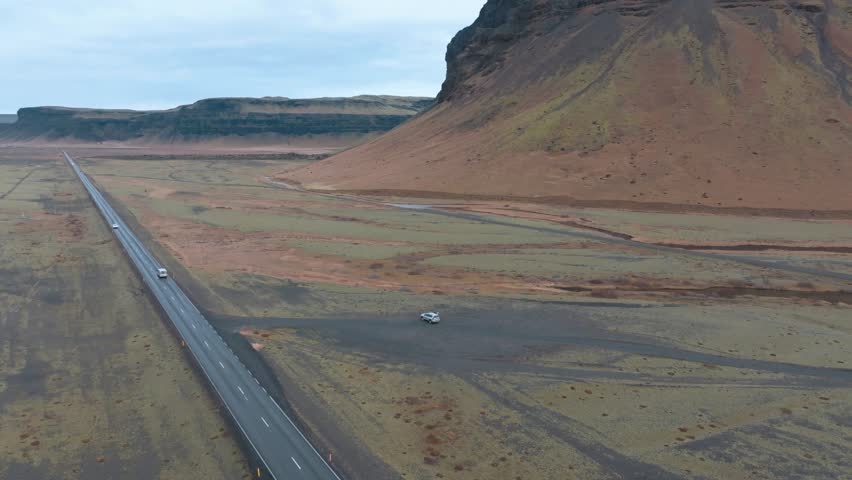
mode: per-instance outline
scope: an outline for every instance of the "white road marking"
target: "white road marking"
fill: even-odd
[[[281,413],[284,417],[300,435],[303,439],[311,448],[320,459],[325,464],[329,471],[333,474],[336,479],[341,480],[337,474],[328,464],[325,459],[307,439],[301,431],[283,410],[279,404],[273,399],[272,401],[273,403]]]
[[[237,387],[240,392],[246,399],[247,401],[247,397],[245,393],[242,389],[242,388],[238,386],[239,387]]]
[[[210,348],[208,343],[205,339],[204,342],[205,346],[209,349]]]
[[[185,313],[183,309],[181,307],[180,309],[181,313]]]
[[[174,302],[176,300],[174,296],[171,297]]]
[[[260,384],[260,382],[254,377],[253,377],[255,381],[259,386]]]
[[[93,185],[88,177],[77,165],[67,152],[63,152],[67,160],[88,192],[102,212],[114,217],[113,223],[120,221],[115,213],[99,192]],[[132,259],[138,269],[140,262],[143,263],[150,259],[150,255],[128,229],[127,238],[124,238],[125,231],[120,234],[120,240],[126,251],[131,246],[136,246],[142,250],[143,255],[138,255],[131,254]],[[301,432],[286,415],[278,404],[272,399],[274,404],[302,437],[308,446],[312,448],[320,459],[325,463],[325,460],[307,440]],[[150,288],[159,288],[162,284],[158,284],[154,287],[155,282],[150,274],[142,276]],[[238,421],[234,417],[235,422],[253,448],[257,451],[251,439]],[[207,374],[202,367],[202,371],[215,391],[218,387]],[[258,452],[258,458],[269,471],[270,469],[268,464]],[[291,458],[300,471],[302,468],[293,456]],[[196,312],[200,313],[200,311],[194,304],[188,303]],[[330,472],[339,480],[339,476],[328,466]],[[265,425],[269,428],[271,428],[265,418],[261,417]],[[225,404],[225,408],[233,415],[229,406]],[[206,340],[204,343],[208,350],[210,347]],[[211,325],[205,322],[207,327],[212,329]],[[192,322],[193,328],[196,328],[196,324]],[[179,292],[183,299],[187,298]],[[173,295],[171,300],[176,300]],[[260,383],[255,377],[255,382]],[[148,259],[144,254],[148,254]],[[222,335],[218,335],[220,339]]]
[[[220,361],[219,362],[220,366],[224,369],[225,368],[224,364]]]
[[[193,329],[197,329],[196,325],[194,322],[192,325]]]

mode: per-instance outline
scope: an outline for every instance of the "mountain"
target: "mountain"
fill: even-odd
[[[216,142],[226,141],[251,143],[264,142],[349,146],[393,128],[429,106],[434,100],[430,98],[378,96],[361,96],[348,98],[291,99],[280,97],[252,98],[219,98],[202,100],[193,104],[162,111],[144,111],[45,107],[23,108],[19,110],[17,122],[0,133],[0,139],[8,141],[54,141],[151,143]]]
[[[17,116],[14,114],[0,114],[0,125],[10,124],[13,123],[17,120]]]
[[[533,198],[569,203],[627,205],[669,204],[694,206],[845,210],[852,208],[852,24],[852,0],[488,0],[477,20],[454,37],[447,48],[447,76],[434,107],[378,139],[290,174],[307,188]]]

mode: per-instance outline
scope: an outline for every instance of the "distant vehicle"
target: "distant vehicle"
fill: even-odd
[[[440,322],[440,317],[438,312],[425,312],[420,315],[420,319],[428,323],[432,324],[436,324]]]
[[[116,223],[115,223],[113,224],[112,225],[112,229],[118,229],[119,227],[120,226]]]
[[[164,279],[167,278],[168,274],[166,269],[164,268],[158,268],[157,273],[158,278]]]

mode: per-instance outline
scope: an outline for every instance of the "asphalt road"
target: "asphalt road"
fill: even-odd
[[[251,466],[258,478],[289,479],[340,479],[337,475],[253,375],[242,363],[171,277],[161,280],[156,275],[160,265],[122,220],[69,155],[63,152],[67,161],[84,185],[94,202],[109,225],[117,224],[118,228],[112,230],[155,297],[166,313],[235,423],[259,460],[259,464]]]

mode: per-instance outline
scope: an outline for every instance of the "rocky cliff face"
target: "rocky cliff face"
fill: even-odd
[[[447,77],[433,109],[381,138],[296,173],[293,179],[324,188],[401,190],[559,198],[566,200],[669,203],[724,207],[849,208],[852,202],[847,184],[852,178],[849,152],[852,148],[852,0],[489,0],[474,23],[457,34],[447,49]]]
[[[479,77],[487,76],[501,68],[512,45],[528,35],[538,36],[564,22],[570,22],[581,14],[584,9],[597,8],[597,13],[614,12],[620,15],[642,17],[651,15],[658,6],[671,0],[624,1],[620,0],[556,0],[552,1],[530,0],[499,0],[487,2],[476,21],[458,33],[449,44],[446,55],[447,69],[447,78],[438,97],[439,101],[445,101],[471,94],[474,86],[473,80]]]
[[[264,138],[269,140],[292,139],[316,136],[342,136],[354,140],[390,130],[430,105],[433,100],[424,98],[363,96],[350,98],[295,99],[281,98],[230,98],[210,99],[164,111],[146,111],[79,109],[56,107],[36,107],[19,109],[17,122],[0,134],[6,140],[73,140],[85,142],[122,141],[173,142],[200,142],[223,138]]]
[[[471,94],[476,80],[487,76],[501,68],[511,47],[522,39],[531,35],[539,37],[562,24],[590,20],[584,16],[589,13],[596,17],[612,15],[643,18],[655,15],[660,8],[673,0],[495,0],[487,3],[474,23],[457,34],[449,44],[446,56],[448,69],[447,78],[438,97],[440,102]],[[834,57],[838,54],[845,54],[847,67],[849,52],[839,45],[839,52],[832,48],[828,22],[828,18],[834,14],[847,29],[850,7],[842,2],[811,0],[798,1],[776,0],[681,0],[682,5],[665,11],[663,16],[670,15],[680,8],[685,17],[680,18],[668,17],[654,26],[657,32],[685,26],[701,34],[704,41],[710,40],[719,33],[718,22],[708,15],[702,15],[700,11],[727,11],[732,15],[743,14],[749,26],[758,26],[757,17],[778,24],[765,15],[773,10],[794,18],[806,35],[811,35],[826,48],[820,50],[820,56]],[[822,58],[829,69],[835,69],[837,84],[847,100],[851,99],[849,71],[841,65],[829,65],[843,62],[843,58]],[[563,62],[552,64],[562,69],[567,65]],[[599,42],[592,42],[588,47],[600,46]],[[577,45],[577,50],[584,49],[585,45]],[[574,24],[579,28],[584,27],[579,23]],[[570,65],[577,60],[572,58]]]

